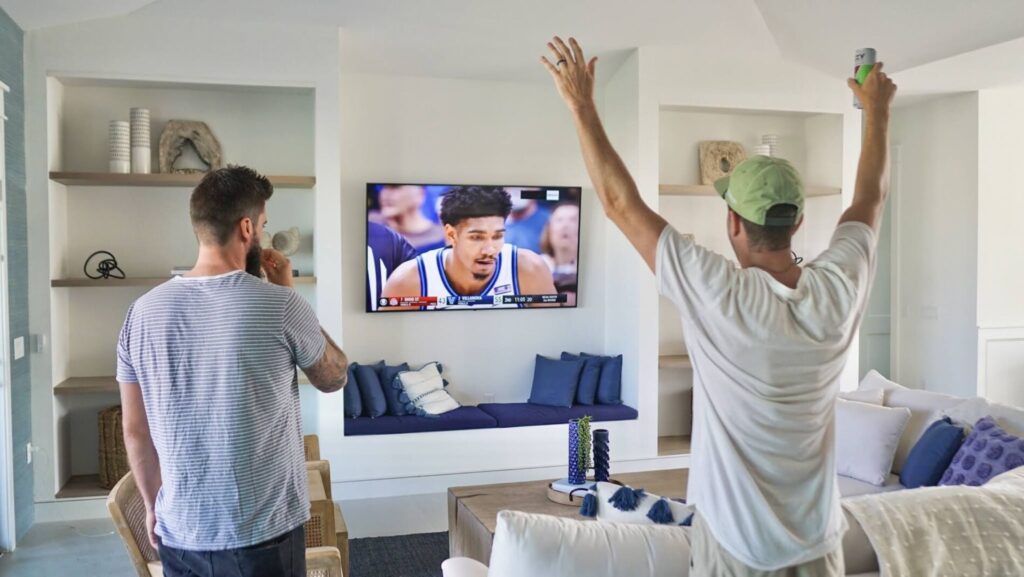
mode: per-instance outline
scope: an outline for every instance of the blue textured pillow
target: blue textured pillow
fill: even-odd
[[[358,384],[363,408],[363,414],[372,418],[378,417],[387,414],[387,403],[380,380],[380,372],[385,368],[385,363],[381,361],[373,365],[357,365],[355,371],[356,380]]]
[[[940,481],[939,485],[961,485],[978,486],[983,485],[995,476],[1024,465],[1024,439],[1020,438],[1008,433],[1000,427],[992,417],[987,416],[978,420],[974,428],[955,455]]]
[[[350,363],[348,367],[347,376],[347,383],[343,390],[344,402],[344,413],[345,417],[354,418],[361,416],[363,410],[360,392],[355,375],[355,368],[359,365],[356,363]]]
[[[584,364],[583,359],[573,360],[562,360],[552,359],[537,354],[532,389],[528,402],[532,404],[561,407],[572,407],[580,374]]]
[[[397,388],[394,387],[394,381],[399,373],[410,369],[408,363],[402,363],[401,365],[393,366],[384,366],[380,373],[380,380],[386,400],[387,408],[387,414],[397,416],[407,415],[409,413],[405,409],[405,404],[399,398],[402,393],[401,385]]]
[[[601,368],[596,397],[596,403],[606,405],[617,405],[622,404],[621,395],[621,381],[623,356],[619,355],[612,357],[606,356],[592,355],[585,353],[580,353],[581,358],[599,358],[601,361]]]
[[[601,359],[597,357],[583,358],[584,362],[583,368],[581,371],[575,399],[576,404],[583,405],[594,405],[595,402],[602,363]],[[582,358],[578,356],[564,351],[561,355],[561,360],[577,360]]]
[[[963,443],[965,435],[963,429],[953,424],[948,416],[929,425],[911,451],[900,472],[900,483],[907,488],[916,488],[924,486],[936,486]]]

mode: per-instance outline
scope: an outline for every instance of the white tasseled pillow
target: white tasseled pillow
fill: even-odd
[[[605,482],[599,482],[586,496],[580,511],[581,516],[594,517],[600,521],[613,523],[642,524],[688,525],[694,512],[694,508],[686,503],[649,494],[642,490]]]
[[[441,376],[441,367],[439,363],[431,362],[417,370],[399,372],[393,386],[401,386],[403,392],[399,399],[406,404],[406,410],[411,414],[422,416],[436,416],[459,408],[461,405],[446,392],[447,383]]]

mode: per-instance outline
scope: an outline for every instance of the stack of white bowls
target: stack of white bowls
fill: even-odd
[[[765,156],[779,156],[779,136],[775,134],[764,134],[762,137],[762,142],[761,146],[768,146],[768,154]]]
[[[109,154],[109,171],[113,173],[128,174],[131,168],[130,143],[130,127],[128,122],[122,121],[111,121],[109,124],[109,134],[108,138]]]
[[[130,108],[131,132],[131,173],[146,174],[151,173],[150,124],[150,111],[145,108]]]

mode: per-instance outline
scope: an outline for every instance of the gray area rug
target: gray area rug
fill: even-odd
[[[390,537],[368,538],[350,540],[350,577],[441,577],[441,563],[448,558],[449,544],[447,532]]]

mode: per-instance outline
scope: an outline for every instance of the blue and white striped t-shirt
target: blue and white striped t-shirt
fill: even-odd
[[[304,459],[296,365],[305,368],[320,360],[327,344],[311,305],[291,289],[266,283],[242,270],[213,277],[176,278],[143,295],[129,309],[118,343],[118,382],[140,384],[151,434],[160,462],[162,485],[156,500],[157,533],[165,545],[179,549],[211,551],[247,547],[289,532],[309,519],[308,490]]]

